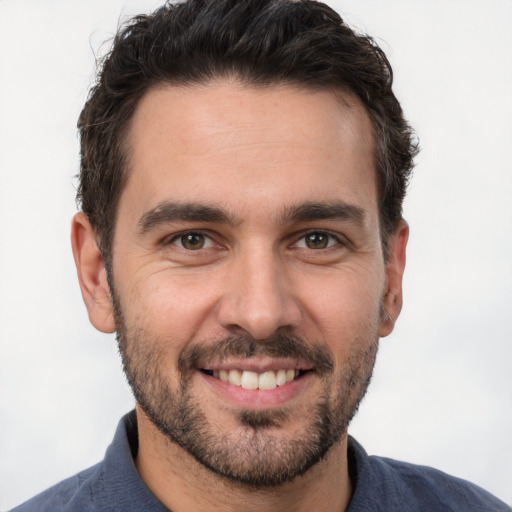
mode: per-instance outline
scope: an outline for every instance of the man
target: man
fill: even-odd
[[[73,219],[72,240],[80,284],[91,322],[102,332],[117,332],[124,367],[137,402],[136,412],[124,417],[103,462],[34,498],[18,510],[228,510],[233,509],[352,510],[507,510],[507,506],[471,484],[429,469],[367,456],[361,446],[347,435],[347,428],[369,384],[380,337],[389,335],[400,312],[408,227],[401,217],[401,205],[416,149],[412,135],[391,89],[391,70],[383,53],[366,37],[356,35],[326,6],[312,2],[221,1],[169,4],[151,16],[137,18],[119,34],[79,120],[82,148],[79,199],[83,210]]]

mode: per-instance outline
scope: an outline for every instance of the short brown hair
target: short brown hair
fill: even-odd
[[[392,69],[384,53],[369,36],[356,33],[328,6],[312,0],[190,0],[180,3],[167,3],[152,14],[137,16],[119,30],[78,121],[81,144],[81,164],[77,197],[77,202],[97,232],[100,248],[108,266],[110,262],[118,201],[126,180],[126,137],[127,127],[140,99],[150,88],[162,83],[181,85],[207,82],[217,78],[237,76],[242,82],[254,85],[289,84],[307,88],[320,89],[331,88],[355,94],[365,107],[373,126],[376,151],[375,157],[379,198],[380,222],[384,253],[386,257],[387,242],[402,216],[402,203],[418,146],[412,130],[404,118],[401,107],[392,90]]]

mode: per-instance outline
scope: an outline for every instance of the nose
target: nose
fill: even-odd
[[[256,339],[262,340],[267,338],[281,329],[292,329],[299,325],[301,318],[301,312],[297,298],[293,295],[294,285],[285,264],[270,250],[261,249],[247,252],[241,255],[234,261],[225,284],[223,294],[217,314],[219,325],[230,331],[244,331]]]

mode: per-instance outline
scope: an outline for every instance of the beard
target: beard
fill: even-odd
[[[256,340],[249,336],[230,336],[220,340],[199,343],[192,340],[179,353],[177,368],[178,382],[172,387],[168,368],[164,368],[163,362],[168,360],[166,347],[172,344],[172,336],[167,340],[157,339],[139,327],[131,328],[127,326],[118,301],[113,296],[118,344],[126,376],[136,400],[143,412],[166,438],[182,448],[204,467],[234,482],[254,488],[268,488],[288,482],[303,474],[322,459],[347,430],[348,426],[365,394],[371,378],[378,347],[377,329],[370,329],[374,334],[351,342],[354,352],[349,354],[341,368],[336,370],[332,353],[325,345],[308,343],[300,337],[279,333],[265,340]],[[314,402],[268,410],[227,410],[235,421],[235,428],[228,428],[213,414],[205,414],[208,406],[201,395],[194,392],[192,377],[210,361],[231,357],[281,357],[296,358],[307,363],[321,380],[320,392]]]

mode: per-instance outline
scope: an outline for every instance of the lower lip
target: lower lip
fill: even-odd
[[[247,409],[258,410],[281,407],[286,405],[310,385],[310,381],[312,377],[312,372],[307,372],[294,380],[282,386],[279,386],[271,390],[249,390],[236,386],[199,371],[200,375],[213,390],[225,400],[235,407],[242,409]]]

